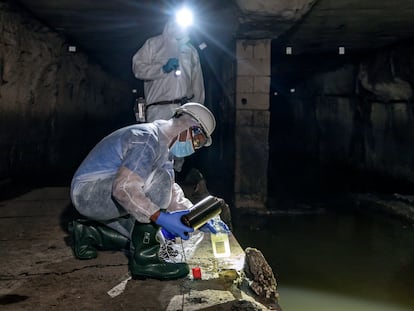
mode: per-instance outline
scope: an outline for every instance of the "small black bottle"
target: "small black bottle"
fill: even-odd
[[[220,214],[222,210],[222,207],[225,203],[223,199],[219,198],[209,195],[194,205],[189,213],[181,217],[181,222],[187,226],[195,229],[195,230],[199,228],[212,218]]]

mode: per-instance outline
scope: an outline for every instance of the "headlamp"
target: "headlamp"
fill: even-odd
[[[183,8],[176,12],[175,19],[176,23],[182,27],[185,28],[192,25],[193,21],[193,16],[192,12],[188,9],[187,8]]]

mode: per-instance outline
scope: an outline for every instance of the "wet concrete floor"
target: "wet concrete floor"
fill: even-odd
[[[230,236],[232,256],[226,259],[214,259],[208,234],[204,235],[195,252],[187,261],[191,267],[200,267],[203,275],[202,280],[194,280],[190,274],[186,279],[172,281],[144,280],[130,280],[128,272],[128,259],[123,252],[100,252],[97,259],[83,261],[75,259],[70,246],[71,241],[66,228],[68,221],[77,217],[70,200],[68,187],[45,187],[31,190],[18,196],[0,202],[0,310],[201,310],[266,310],[265,306],[258,303],[248,290],[241,290],[237,284],[243,265],[244,253],[234,236]]]

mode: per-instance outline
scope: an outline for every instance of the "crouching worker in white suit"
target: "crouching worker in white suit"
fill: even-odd
[[[172,119],[132,125],[122,128],[108,135],[97,144],[84,160],[74,175],[71,186],[71,198],[74,206],[86,219],[72,221],[69,226],[72,237],[74,254],[78,259],[89,259],[97,257],[97,250],[130,250],[129,267],[132,277],[137,278],[176,279],[186,276],[189,271],[187,263],[168,263],[161,260],[158,256],[160,244],[155,237],[160,227],[177,237],[188,240],[188,233],[194,229],[186,226],[180,221],[181,216],[189,212],[188,209],[193,205],[185,196],[179,185],[174,182],[174,175],[172,155],[187,156],[203,146],[210,146],[212,142],[211,135],[215,127],[215,119],[212,113],[203,105],[196,103],[187,103],[177,109]],[[203,229],[215,230],[207,223]]]

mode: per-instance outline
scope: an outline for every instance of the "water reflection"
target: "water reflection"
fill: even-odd
[[[414,287],[414,227],[395,219],[374,213],[355,211],[329,211],[319,213],[287,215],[289,214],[234,217],[235,233],[242,247],[252,246],[260,249],[275,272],[281,295],[281,305],[286,311],[325,310],[372,310],[414,310],[414,299],[411,292]],[[309,304],[305,307],[300,304],[309,299],[312,308]],[[377,309],[382,305],[386,309]],[[327,302],[333,303],[328,307]]]
[[[319,292],[305,289],[285,287],[281,286],[279,292],[282,298],[279,301],[284,310],[289,311],[412,311],[412,308],[407,308],[389,304],[382,303],[377,301],[370,301],[339,295],[332,294],[325,292]]]

